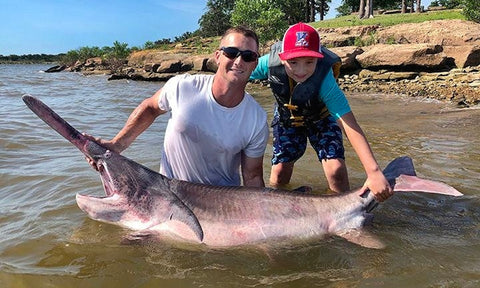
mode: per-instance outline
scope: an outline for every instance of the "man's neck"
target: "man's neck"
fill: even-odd
[[[232,108],[238,105],[242,101],[244,97],[246,83],[245,85],[232,86],[234,85],[227,85],[230,83],[225,83],[222,85],[221,81],[215,81],[218,79],[214,78],[212,88],[212,93],[215,100],[221,105],[225,107]]]

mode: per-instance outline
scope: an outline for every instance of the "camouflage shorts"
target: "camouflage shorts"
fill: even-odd
[[[276,108],[272,122],[273,134],[273,151],[272,164],[291,162],[298,160],[305,153],[308,138],[312,147],[314,148],[320,161],[326,159],[345,159],[344,153],[343,138],[342,132],[335,119],[331,116],[317,121],[305,127],[285,127],[279,120],[279,114]]]

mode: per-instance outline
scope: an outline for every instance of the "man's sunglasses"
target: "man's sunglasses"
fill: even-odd
[[[242,60],[246,62],[252,62],[257,60],[258,56],[256,52],[249,50],[242,51],[235,47],[221,47],[220,49],[227,58],[231,59],[235,59],[239,56],[241,56]]]

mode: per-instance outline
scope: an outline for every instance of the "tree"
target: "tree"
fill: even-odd
[[[359,18],[362,19],[365,17],[365,0],[360,0],[359,9],[358,14],[359,12]]]
[[[373,0],[374,3],[368,3],[369,0],[363,0],[363,4],[361,4],[362,0],[342,0],[341,5],[338,7],[336,9],[340,16],[344,16],[349,15],[354,12],[360,12],[359,17],[361,13],[368,14],[365,16],[364,14],[361,18],[370,17],[373,13],[373,4],[376,10],[384,9],[388,10],[401,8],[403,2],[412,1],[416,0]],[[363,9],[360,9],[360,3],[362,6],[365,5]],[[364,9],[369,5],[369,10]],[[404,3],[405,7],[406,7],[407,3]]]
[[[299,22],[310,22],[306,20],[306,14],[307,4],[306,0],[276,0],[274,5],[281,10],[284,14],[284,18],[290,26]]]
[[[330,10],[329,3],[331,3],[331,0],[321,0],[319,1],[318,2],[318,12],[320,16],[320,21],[323,21],[324,19],[324,18],[329,11]]]
[[[360,0],[359,14],[359,18],[363,19],[364,18],[373,18],[373,0]]]
[[[209,37],[222,35],[227,29],[231,27],[230,22],[231,14],[236,0],[207,0],[207,12],[201,16],[198,22],[200,27],[199,31],[199,35],[205,37]]]
[[[342,0],[341,5],[338,7],[336,9],[340,16],[344,16],[352,14],[351,13],[359,11],[359,4],[360,4],[359,0]]]
[[[416,5],[416,12],[418,13],[422,12],[421,5],[421,0],[417,0]],[[412,8],[413,10],[413,7]]]
[[[283,33],[288,27],[288,23],[286,20],[285,14],[278,8],[274,5],[275,0],[236,0],[231,16],[231,26],[244,25],[256,31],[259,36],[260,43],[265,43],[270,40],[278,39],[282,37]]]
[[[465,3],[469,1],[467,0],[438,0],[438,4],[448,9],[453,9],[459,7],[460,7]],[[477,1],[478,3],[478,0]]]
[[[480,1],[476,0],[465,0],[465,4],[464,2],[465,7],[463,10],[463,12],[468,20],[474,21],[478,23],[480,23]]]
[[[331,0],[306,0],[304,6],[305,14],[305,18],[301,21],[308,22],[312,22],[316,21],[316,16],[318,12],[320,20],[320,21],[324,20],[324,18],[328,12],[330,8],[328,3],[331,3]],[[284,10],[283,10],[286,14],[288,12]],[[295,23],[291,23],[289,24],[293,24]]]

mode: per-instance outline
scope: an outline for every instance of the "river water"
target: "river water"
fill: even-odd
[[[221,250],[193,247],[183,247],[166,243],[124,244],[123,239],[129,232],[118,227],[90,220],[75,204],[75,193],[102,195],[103,190],[99,177],[87,164],[79,151],[34,115],[22,102],[21,96],[27,93],[39,98],[78,129],[99,137],[110,138],[119,130],[134,107],[144,98],[151,95],[160,87],[160,83],[135,82],[123,80],[107,81],[107,76],[85,76],[75,73],[41,73],[48,65],[0,65],[0,287],[480,287],[480,277],[480,108],[458,109],[448,104],[391,95],[348,95],[350,103],[370,142],[380,164],[384,167],[393,158],[404,155],[412,157],[419,176],[443,181],[463,192],[465,196],[457,198],[438,195],[398,194],[376,208],[374,223],[369,229],[388,246],[382,250],[370,250],[334,237],[305,244],[273,248],[255,247]],[[157,171],[166,119],[161,117],[123,154]],[[291,186],[311,185],[318,192],[325,192],[326,186],[320,166],[310,148],[296,166]],[[365,176],[358,161],[347,142],[347,159],[352,186],[361,186]],[[250,87],[252,93],[271,115],[272,98],[268,90]],[[271,144],[265,156],[265,179],[267,183],[270,170]]]

